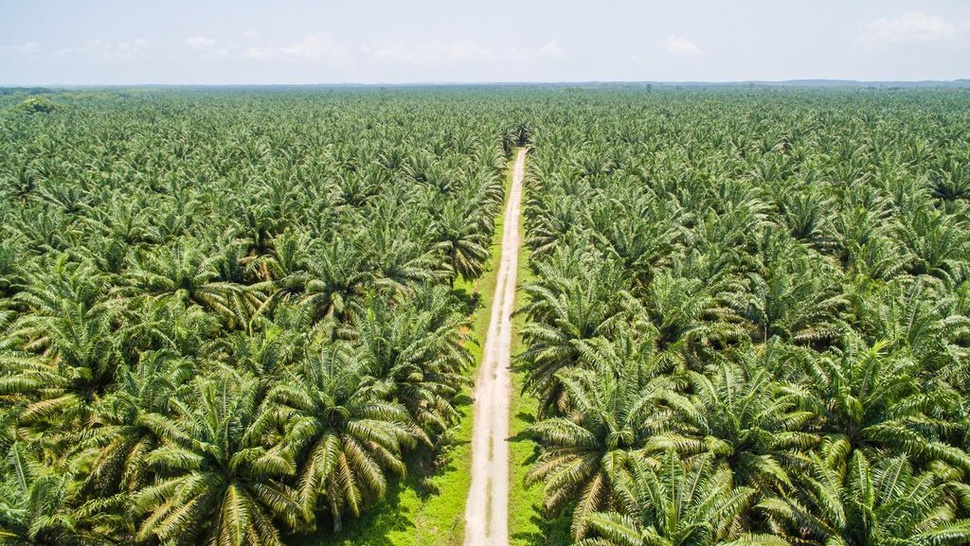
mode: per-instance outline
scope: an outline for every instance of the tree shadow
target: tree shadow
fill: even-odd
[[[482,303],[480,293],[469,286],[460,286],[452,289],[451,293],[459,305],[458,309],[464,316],[472,316]]]
[[[456,410],[465,407],[473,405],[474,400],[469,394],[465,392],[461,392],[454,397],[452,403]]]
[[[389,537],[393,532],[406,530],[414,527],[414,522],[400,509],[400,495],[402,488],[397,484],[389,488],[385,499],[377,506],[363,512],[360,517],[355,518],[349,514],[344,517],[343,530],[340,534],[335,534],[331,525],[332,519],[326,512],[317,515],[317,530],[309,534],[287,537],[284,543],[296,546],[346,546],[362,544],[377,546],[394,546],[395,542]]]
[[[390,537],[393,533],[415,528],[415,524],[402,510],[400,496],[404,490],[413,491],[422,502],[441,493],[440,488],[434,484],[433,478],[455,470],[454,449],[470,441],[456,441],[449,431],[442,435],[440,442],[434,448],[424,445],[419,446],[404,455],[408,471],[406,478],[389,483],[385,499],[368,508],[357,518],[347,514],[343,523],[344,529],[340,535],[335,535],[332,530],[330,516],[326,514],[317,515],[318,529],[311,534],[290,537],[285,543],[297,546],[349,546],[361,544],[380,546],[391,546],[395,544]],[[456,398],[455,407],[471,403],[471,398],[461,394],[466,400],[462,401]]]
[[[405,487],[416,492],[417,496],[423,501],[440,494],[440,488],[433,483],[432,479],[438,476],[455,470],[453,452],[455,447],[468,442],[454,442],[445,438],[434,450],[424,445],[411,452],[406,458],[408,469],[408,476],[403,482],[396,484],[397,488]]]
[[[533,504],[533,510],[538,514],[531,518],[531,522],[537,527],[539,531],[513,533],[511,537],[515,542],[532,546],[555,546],[573,543],[569,530],[570,520],[567,512],[553,519],[548,519],[541,516],[542,508]]]
[[[514,435],[509,437],[508,442],[511,444],[520,444],[531,445],[532,449],[530,455],[522,463],[529,466],[535,463],[540,452],[536,439],[525,431],[519,431]],[[535,423],[535,419],[531,414],[523,412],[519,412],[516,417],[526,423],[531,424]]]

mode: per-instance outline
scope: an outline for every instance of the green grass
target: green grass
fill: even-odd
[[[456,407],[461,415],[459,422],[448,431],[445,447],[436,455],[426,451],[415,452],[408,460],[409,475],[402,481],[390,487],[384,502],[356,518],[345,518],[343,531],[340,536],[333,536],[328,517],[320,518],[318,531],[312,535],[296,538],[287,542],[300,546],[451,546],[462,544],[464,537],[464,513],[470,482],[473,399],[471,386],[467,386],[456,399]],[[473,282],[460,278],[455,282],[455,289],[466,302],[478,293],[478,304],[469,318],[468,347],[474,358],[476,368],[469,370],[469,377],[474,378],[481,363],[484,339],[489,324],[491,304],[495,292],[504,226],[504,205],[497,216],[488,265],[482,277]],[[510,162],[504,186],[508,189],[512,166]]]

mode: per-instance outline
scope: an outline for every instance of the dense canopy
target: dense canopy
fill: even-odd
[[[518,146],[528,147],[525,223],[528,269],[519,307],[522,349],[512,362],[540,412],[527,433],[537,444],[523,485],[541,489],[541,515],[581,545],[661,545],[748,544],[935,545],[970,544],[970,102],[963,91],[607,88],[93,90],[0,96],[0,544],[240,545],[293,543],[308,533],[334,535],[365,511],[388,509],[382,502],[409,472],[415,453],[439,453],[461,415],[455,407],[476,366],[468,319],[483,303],[469,282],[487,274],[508,162]]]
[[[0,447],[5,455],[0,490],[0,544],[278,544],[317,527],[340,532],[344,518],[378,504],[395,478],[404,475],[409,451],[438,449],[457,416],[452,402],[467,382],[473,360],[462,331],[474,296],[454,283],[482,274],[502,197],[506,157],[502,119],[473,96],[394,95],[378,93],[131,92],[63,93],[13,104],[0,118]]]
[[[557,103],[533,127],[527,226],[535,278],[527,287],[525,349],[518,359],[528,390],[540,398],[540,420],[530,428],[542,449],[529,478],[543,483],[547,515],[569,514],[572,537],[584,544],[960,544],[970,543],[970,418],[970,109],[965,92],[746,92],[730,90],[690,93],[588,95]]]

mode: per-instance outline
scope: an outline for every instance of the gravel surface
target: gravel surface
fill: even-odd
[[[513,311],[519,246],[519,225],[525,157],[525,149],[519,150],[514,167],[510,193],[505,211],[501,256],[488,331],[486,336],[482,364],[476,381],[472,446],[472,466],[471,483],[466,509],[466,531],[464,544],[470,546],[503,546],[508,544],[509,447],[508,442],[509,431],[511,316]]]

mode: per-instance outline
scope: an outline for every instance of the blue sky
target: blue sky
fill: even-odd
[[[945,80],[970,77],[970,1],[960,0],[667,1],[605,1],[539,0],[472,2],[463,1],[291,0],[258,1],[198,0],[0,0],[0,85],[87,84],[253,84],[556,81],[726,81],[820,78],[871,80]]]

